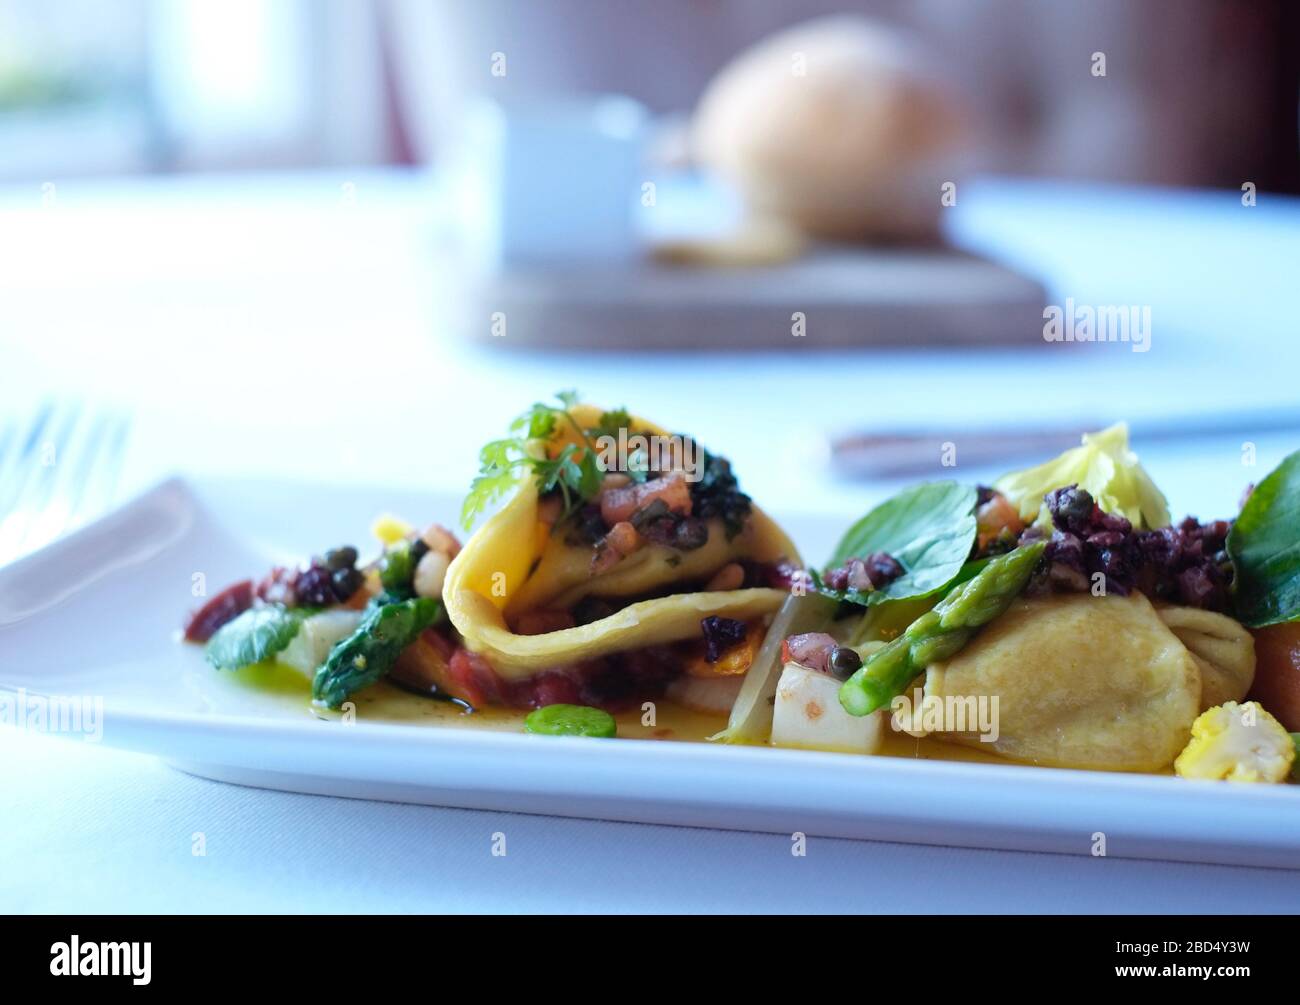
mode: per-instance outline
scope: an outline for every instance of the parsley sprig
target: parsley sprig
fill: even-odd
[[[576,391],[562,391],[556,395],[557,404],[538,402],[513,421],[510,428],[514,436],[489,442],[480,450],[480,471],[473,481],[462,508],[461,521],[467,530],[484,510],[518,483],[521,473],[534,475],[539,493],[544,495],[559,490],[564,502],[563,519],[599,494],[604,477],[595,440],[604,435],[617,436],[619,428],[629,428],[632,420],[625,409],[602,413],[598,426],[593,429],[583,429],[571,411],[579,403]],[[555,457],[533,457],[526,446],[530,440],[550,440],[566,422],[578,436],[579,443],[567,443]]]

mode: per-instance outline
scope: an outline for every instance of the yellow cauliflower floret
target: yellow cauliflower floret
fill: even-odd
[[[374,520],[371,529],[372,534],[384,545],[391,545],[405,538],[413,532],[414,528],[403,520],[390,514],[382,514]]]
[[[1257,702],[1238,703],[1230,701],[1203,712],[1192,724],[1192,740],[1175,761],[1176,774],[1185,778],[1250,782],[1281,782],[1286,780],[1297,752],[1291,737],[1282,725]]]

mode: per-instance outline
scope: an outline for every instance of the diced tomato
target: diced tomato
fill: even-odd
[[[490,698],[495,699],[500,695],[495,673],[484,658],[463,648],[458,648],[449,661],[448,693],[463,700],[476,707],[487,705]]]
[[[184,627],[184,639],[195,642],[206,642],[221,627],[251,607],[255,597],[252,580],[243,580],[228,587],[212,597],[201,607],[191,614]]]
[[[459,553],[461,546],[455,535],[440,524],[430,524],[421,534],[421,538],[431,551],[439,552],[446,555],[450,558],[455,558]]]
[[[824,671],[828,670],[830,653],[836,646],[835,638],[826,633],[815,632],[793,635],[784,640],[782,646],[782,663],[794,662],[814,670]]]
[[[978,508],[977,515],[977,548],[982,551],[1005,533],[1016,539],[1024,529],[1024,524],[1014,506],[1001,493],[994,493],[990,499]]]
[[[620,522],[629,520],[634,513],[657,499],[662,500],[669,510],[683,516],[689,516],[692,508],[689,486],[682,471],[675,471],[663,477],[642,483],[602,491],[600,498],[601,515],[606,525],[612,527]]]
[[[439,652],[445,660],[449,661],[454,654],[456,646],[449,638],[437,629],[433,628],[427,628],[421,634],[422,638]]]
[[[1256,700],[1289,731],[1300,732],[1300,622],[1290,622],[1254,630],[1256,661],[1256,674],[1248,697]]]
[[[554,704],[579,704],[581,700],[579,684],[571,677],[561,672],[547,672],[534,679],[531,699],[529,703],[535,707],[542,707]]]

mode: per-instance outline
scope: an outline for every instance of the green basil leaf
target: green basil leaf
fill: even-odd
[[[287,647],[299,630],[303,619],[303,613],[276,605],[269,605],[249,609],[220,628],[207,643],[205,650],[206,658],[211,665],[220,670],[234,670],[265,661]]]
[[[862,606],[923,596],[948,586],[961,571],[970,554],[976,537],[976,489],[953,482],[932,482],[906,489],[878,506],[848,530],[835,549],[827,568],[834,568],[850,558],[863,557],[874,552],[886,552],[904,567],[904,574],[883,589],[864,593],[855,590],[822,592]]]
[[[1235,568],[1235,613],[1246,626],[1257,627],[1300,619],[1300,450],[1289,456],[1256,487],[1242,509],[1227,539],[1227,549]]]

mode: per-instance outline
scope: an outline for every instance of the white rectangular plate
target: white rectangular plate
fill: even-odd
[[[206,670],[196,649],[176,642],[179,621],[195,603],[191,586],[199,574],[215,589],[281,560],[348,540],[359,542],[376,508],[450,523],[458,502],[450,497],[332,487],[213,483],[195,487],[174,479],[63,541],[0,570],[0,690],[14,695],[103,698],[102,743],[158,755],[186,771],[230,782],[322,794],[569,816],[1092,855],[1103,840],[1106,855],[1300,868],[1300,787],[1196,783],[1163,777],[818,753],[641,740],[593,741],[419,725],[325,722],[280,701],[251,702],[233,712],[206,692]],[[825,555],[845,521],[782,518],[807,555]]]

